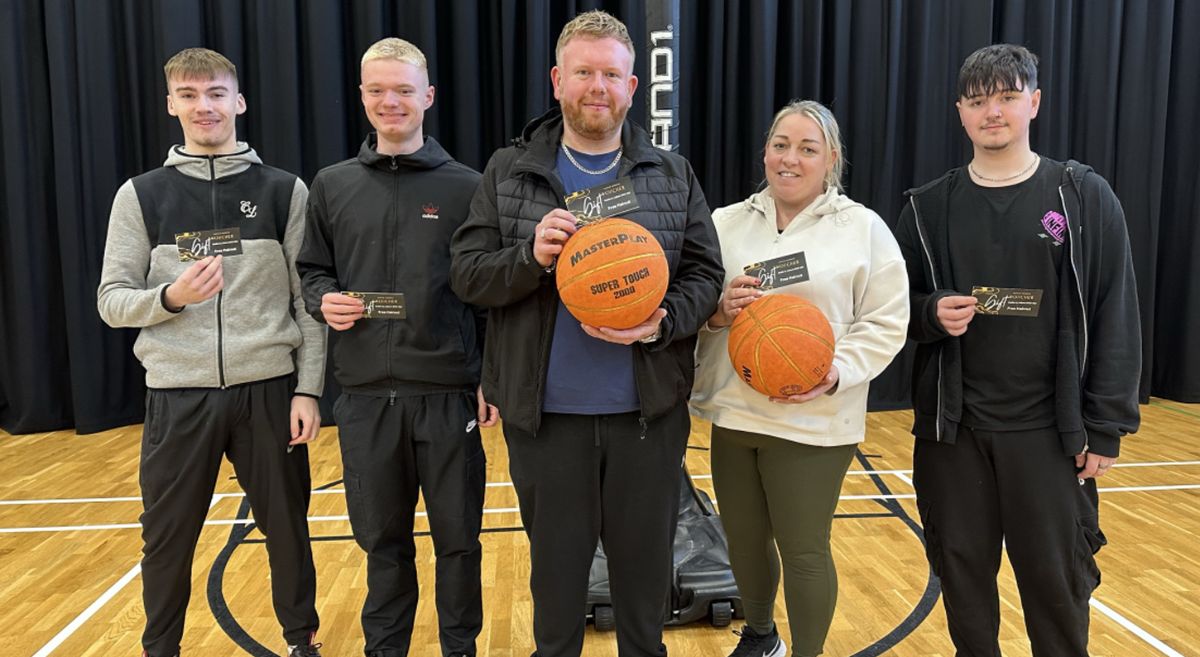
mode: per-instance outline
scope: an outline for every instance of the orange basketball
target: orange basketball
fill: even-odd
[[[730,330],[728,346],[730,360],[739,377],[756,390],[766,395],[782,397],[801,394],[815,388],[830,371],[834,352],[834,338],[832,328],[820,309],[806,300],[788,294],[769,294],[753,302],[735,317]]]
[[[657,239],[643,227],[627,219],[611,218],[581,227],[567,242],[558,258],[556,280],[560,298],[570,313],[583,323],[594,326],[621,329],[631,328],[647,320],[660,305],[665,295],[669,279],[668,264],[662,248]]]

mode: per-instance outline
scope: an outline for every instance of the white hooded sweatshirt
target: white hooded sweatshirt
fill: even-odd
[[[890,230],[877,214],[831,187],[794,218],[782,233],[777,232],[775,204],[768,188],[743,201],[714,211],[713,218],[720,239],[726,286],[750,264],[803,251],[810,279],[771,290],[767,294],[792,294],[806,299],[821,309],[831,324],[836,342],[834,364],[840,373],[836,391],[801,404],[776,404],[738,378],[727,354],[729,329],[701,330],[697,351],[697,375],[690,403],[692,413],[725,428],[770,435],[800,443],[819,446],[849,445],[864,440],[868,383],[885,369],[905,343],[909,313],[908,284],[904,260]]]

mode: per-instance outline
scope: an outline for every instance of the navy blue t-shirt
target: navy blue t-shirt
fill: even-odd
[[[551,349],[543,408],[544,412],[585,415],[624,413],[640,409],[633,369],[633,347],[608,342],[588,336],[563,304],[559,303]],[[573,165],[560,148],[557,159],[556,168],[568,195],[576,191],[614,181],[618,178],[618,166],[602,175],[589,175]],[[606,168],[616,156],[616,151],[598,155],[591,155],[572,150],[572,155],[582,167],[595,171]]]

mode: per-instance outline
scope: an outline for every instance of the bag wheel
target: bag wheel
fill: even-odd
[[[730,601],[716,601],[711,604],[710,613],[711,624],[715,627],[725,627],[731,624],[733,616],[733,607]]]
[[[597,631],[611,631],[615,629],[615,616],[612,607],[607,605],[596,605],[593,609],[594,626]]]

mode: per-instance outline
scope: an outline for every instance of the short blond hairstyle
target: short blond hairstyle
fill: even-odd
[[[840,191],[844,191],[841,181],[845,162],[843,145],[838,124],[832,112],[825,106],[813,100],[794,100],[778,111],[767,134],[768,145],[782,120],[791,115],[802,115],[814,121],[822,132],[827,147],[834,158],[833,165],[824,178],[825,187],[835,187]]]
[[[215,51],[205,48],[188,48],[178,52],[168,60],[164,66],[164,73],[169,89],[171,80],[211,80],[224,75],[228,75],[237,83],[237,73],[236,66],[225,56]]]
[[[613,38],[626,46],[631,56],[631,65],[636,56],[633,43],[627,28],[623,22],[605,11],[599,10],[592,10],[578,15],[564,26],[558,39],[555,52],[557,65],[561,66],[561,53],[568,42],[577,37],[592,39]]]
[[[378,40],[367,49],[361,60],[360,67],[371,61],[378,59],[388,59],[407,63],[427,71],[428,69],[426,57],[420,49],[408,41],[394,37]]]

